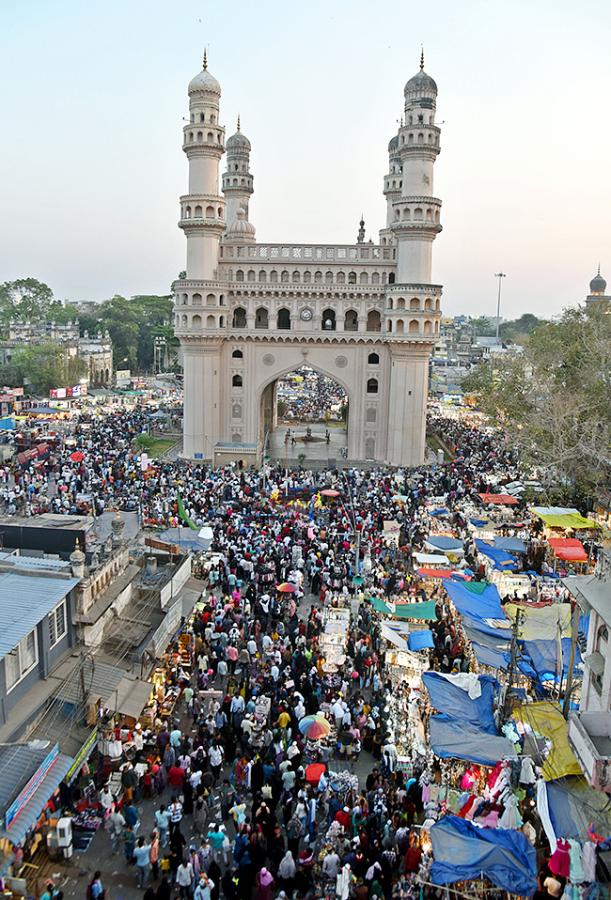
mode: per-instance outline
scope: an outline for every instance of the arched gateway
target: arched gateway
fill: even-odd
[[[218,124],[220,86],[205,67],[189,84],[190,122],[184,126],[184,149],[189,161],[189,194],[182,197],[180,223],[188,240],[186,278],[175,283],[175,328],[182,345],[184,368],[184,456],[213,460],[217,446],[234,445],[239,456],[243,447],[259,460],[265,437],[275,418],[274,385],[279,377],[306,364],[343,385],[349,398],[348,453],[349,460],[375,459],[397,465],[419,465],[425,457],[425,426],[429,355],[439,332],[441,287],[431,283],[431,244],[439,231],[440,201],[433,196],[433,164],[439,152],[439,129],[434,123],[436,84],[422,69],[405,86],[405,123],[389,144],[389,172],[383,185],[387,201],[386,227],[380,231],[379,243],[366,242],[363,221],[354,244],[257,244],[254,227],[247,219],[254,178],[250,172],[250,143],[239,129],[227,142],[227,170],[223,177],[223,197],[219,193],[219,162],[224,149],[224,129]],[[414,143],[413,132],[425,134],[424,143]]]

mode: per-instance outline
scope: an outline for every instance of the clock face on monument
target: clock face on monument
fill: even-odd
[[[312,310],[308,308],[305,308],[301,310],[300,317],[303,321],[307,321],[306,322],[311,320],[313,316]]]

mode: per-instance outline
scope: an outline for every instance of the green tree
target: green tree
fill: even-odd
[[[51,388],[72,385],[78,383],[79,379],[87,373],[87,365],[77,357],[69,357],[61,344],[51,341],[25,346],[15,351],[9,364],[0,368],[0,377],[6,386],[27,386],[32,393],[46,396]]]
[[[500,337],[503,341],[522,344],[526,343],[528,337],[545,321],[530,313],[526,313],[516,320],[504,322],[500,324],[499,331]]]
[[[12,319],[18,319],[34,321],[39,321],[46,318],[48,310],[53,301],[53,294],[51,289],[48,285],[30,277],[0,284],[0,321],[4,326]]]
[[[530,335],[522,352],[513,351],[497,356],[473,370],[463,382],[463,389],[477,395],[481,408],[501,424],[525,464],[534,466],[549,485],[569,485],[571,489],[592,496],[611,477],[611,316],[606,308],[581,307],[567,310],[558,322],[540,324]]]
[[[477,336],[493,336],[495,333],[495,326],[493,326],[488,317],[481,316],[479,317],[470,319],[470,324],[473,329],[473,333]]]

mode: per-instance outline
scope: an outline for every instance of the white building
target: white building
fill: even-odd
[[[611,564],[611,553],[602,551],[599,557],[594,575],[566,577],[563,581],[584,613],[590,614],[579,712],[571,714],[569,721],[569,738],[586,776],[594,787],[611,793]]]
[[[184,455],[191,458],[213,459],[217,445],[260,449],[276,422],[276,381],[305,363],[341,383],[349,397],[348,456],[351,460],[377,459],[396,465],[419,465],[425,457],[425,426],[429,356],[439,331],[441,286],[432,282],[432,244],[440,230],[440,201],[433,194],[433,168],[440,149],[440,129],[435,123],[437,86],[421,64],[418,73],[407,81],[404,92],[404,122],[389,144],[389,169],[384,181],[386,220],[377,243],[366,242],[363,221],[356,242],[340,245],[257,242],[248,207],[254,189],[250,163],[251,144],[240,129],[226,141],[227,165],[219,192],[219,165],[225,149],[225,131],[220,122],[220,84],[210,73],[205,58],[203,70],[189,83],[189,120],[183,130],[183,148],[189,163],[189,192],[180,198],[180,226],[187,239],[186,278],[175,282],[175,329],[182,345],[184,364]]]

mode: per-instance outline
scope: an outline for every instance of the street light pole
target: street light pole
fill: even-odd
[[[496,340],[498,344],[499,338],[500,316],[501,294],[501,287],[503,278],[507,277],[505,273],[500,272],[495,274],[494,278],[498,278],[498,289],[497,304],[496,327]]]

